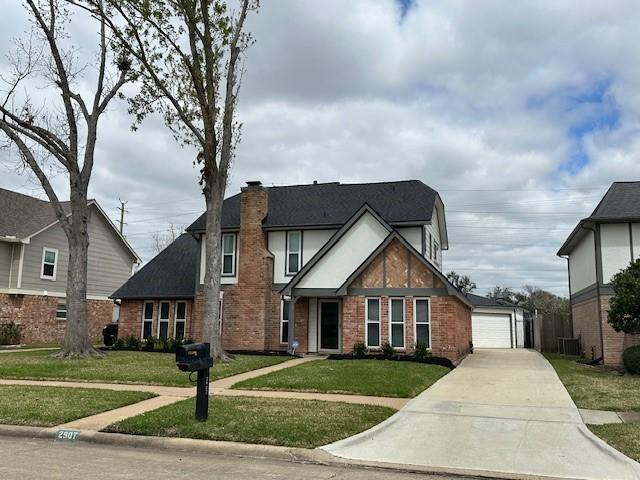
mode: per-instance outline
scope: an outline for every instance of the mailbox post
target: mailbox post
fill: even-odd
[[[197,372],[197,387],[195,416],[198,421],[206,421],[208,417],[209,383],[210,373],[210,369],[213,365],[213,360],[210,354],[210,343],[200,343],[181,346],[176,349],[176,365],[181,371],[192,372]]]

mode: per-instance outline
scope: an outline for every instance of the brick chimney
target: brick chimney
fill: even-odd
[[[238,301],[238,316],[236,320],[240,336],[243,350],[263,350],[267,348],[267,332],[269,325],[268,321],[271,304],[271,289],[273,270],[273,257],[267,248],[267,236],[262,227],[262,222],[268,213],[268,191],[259,181],[251,181],[241,189],[240,210],[240,229],[238,239],[239,245],[237,297]]]

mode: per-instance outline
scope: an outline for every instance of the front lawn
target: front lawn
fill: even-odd
[[[590,425],[588,428],[594,433],[613,447],[633,459],[640,462],[640,424],[608,424],[604,425]]]
[[[51,387],[31,386],[0,386],[0,424],[39,426],[54,426],[138,402],[155,396],[154,394],[143,392],[102,390],[86,388]]]
[[[354,394],[403,398],[414,397],[427,388],[440,378],[448,373],[449,369],[441,366],[404,361],[372,360],[323,360],[310,362],[237,383],[231,388],[257,390],[275,390]]]
[[[188,399],[111,425],[104,431],[140,435],[177,437],[229,441],[308,448],[313,448],[342,439],[368,429],[389,417],[396,411],[386,407],[308,400],[278,399],[240,397],[211,397],[208,421],[200,422],[194,419],[195,399]]]
[[[640,411],[640,376],[621,375],[581,364],[576,363],[577,357],[569,357],[556,354],[545,354],[546,358],[552,365],[574,401],[579,408],[622,412],[629,411]]]
[[[175,355],[168,353],[117,351],[108,352],[104,358],[98,358],[75,360],[53,358],[50,351],[7,353],[0,355],[0,378],[50,380],[65,380],[114,383],[147,384],[173,386],[192,386],[187,374],[178,370],[175,364]],[[286,356],[246,355],[236,355],[234,360],[224,363],[215,364],[211,372],[211,379],[215,380],[283,362],[291,358]]]

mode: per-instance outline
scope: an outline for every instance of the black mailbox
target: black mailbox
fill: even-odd
[[[199,343],[197,344],[190,344],[177,347],[176,352],[176,365],[181,371],[192,372],[209,369],[213,366],[213,360],[210,355],[210,345],[207,343]]]
[[[180,346],[176,349],[176,364],[179,370],[187,372],[197,372],[197,381],[196,408],[195,415],[197,420],[202,421],[207,420],[208,416],[209,381],[210,369],[213,365],[213,359],[210,354],[210,343],[199,343]]]

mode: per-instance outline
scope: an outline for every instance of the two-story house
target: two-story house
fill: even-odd
[[[444,206],[438,193],[419,180],[364,184],[316,183],[305,185],[265,187],[259,182],[248,182],[241,192],[224,200],[222,216],[221,322],[224,347],[229,350],[268,351],[286,350],[296,342],[298,353],[351,351],[355,342],[362,341],[374,350],[387,342],[400,351],[411,350],[416,342],[424,342],[435,354],[458,361],[468,353],[471,340],[471,303],[441,274],[442,252],[448,248]],[[200,287],[204,278],[204,257],[205,219],[203,215],[187,228],[187,232],[150,262],[113,294],[112,298],[121,300],[120,333],[141,336],[183,336],[200,339],[202,335],[202,296]]]
[[[609,301],[614,293],[610,284],[612,277],[640,257],[640,182],[614,182],[591,215],[578,223],[558,252],[558,255],[568,258],[569,285],[574,336],[580,337],[583,353],[589,358],[603,358],[605,364],[618,365],[622,364],[622,352],[629,346],[640,343],[640,335],[628,335],[617,332],[610,326],[607,320]]]
[[[64,335],[66,316],[66,306],[65,302],[68,260],[69,256],[67,238],[55,215],[50,202],[0,188],[0,323],[14,322],[20,326],[23,343],[53,343],[61,341]],[[113,320],[114,304],[107,296],[132,275],[135,265],[141,260],[115,227],[95,200],[90,200],[88,267],[88,283],[87,288],[89,331],[92,339],[100,340],[103,325]],[[65,202],[62,207],[70,211],[69,204]]]

